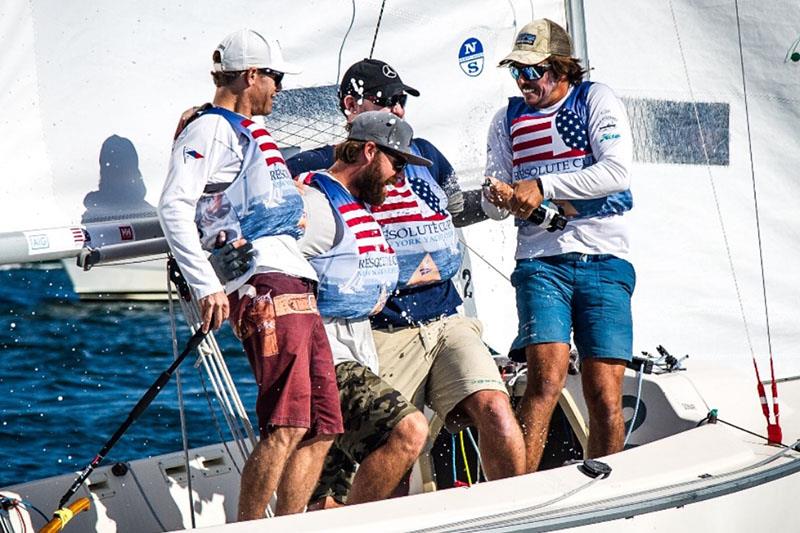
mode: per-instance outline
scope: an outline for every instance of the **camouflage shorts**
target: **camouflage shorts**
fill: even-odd
[[[327,496],[331,496],[341,503],[345,503],[358,464],[387,441],[392,430],[403,418],[417,410],[406,398],[363,365],[355,362],[343,362],[335,367],[345,431],[337,437],[327,457],[317,486],[310,501],[315,502]]]

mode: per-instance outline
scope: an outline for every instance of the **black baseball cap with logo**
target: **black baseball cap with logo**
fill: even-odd
[[[413,96],[420,96],[419,91],[403,83],[400,77],[394,69],[385,62],[375,59],[364,59],[350,66],[345,73],[342,78],[338,94],[340,101],[347,95],[352,95],[357,97],[366,95],[390,97],[404,92]]]

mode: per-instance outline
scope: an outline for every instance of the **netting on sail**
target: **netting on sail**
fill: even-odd
[[[310,149],[325,145],[338,143],[346,137],[345,125],[346,121],[338,107],[337,85],[326,86],[295,89],[282,91],[276,99],[273,113],[266,118],[266,126],[286,156],[290,157],[300,150]]]

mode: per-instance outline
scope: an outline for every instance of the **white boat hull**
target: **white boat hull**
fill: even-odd
[[[634,447],[603,459],[613,470],[607,479],[590,479],[576,464],[518,477],[345,508],[270,519],[264,523],[234,523],[238,498],[241,458],[228,455],[221,444],[190,450],[193,503],[197,527],[223,532],[250,531],[255,527],[281,531],[472,531],[535,531],[556,529],[606,531],[698,531],[752,531],[770,525],[791,531],[800,527],[800,517],[795,512],[795,496],[800,486],[800,451],[766,445],[764,440],[721,422],[695,427],[709,405],[719,408],[720,418],[760,433],[763,420],[753,400],[741,392],[748,377],[699,368],[696,373],[682,372],[646,376],[641,393],[648,412],[631,436]],[[191,515],[183,452],[130,462],[126,472],[114,472],[109,465],[98,469],[76,497],[89,496],[93,507],[70,522],[68,531],[156,531],[190,529]],[[66,475],[5,488],[1,493],[21,497],[49,513],[75,476]],[[790,442],[800,435],[800,378],[781,383],[784,434]],[[574,392],[572,428],[579,427],[584,407],[576,386],[580,377],[570,376],[567,390]],[[36,515],[24,514],[29,527],[41,528],[44,519]],[[626,375],[626,395],[636,386],[636,376]]]
[[[86,272],[75,263],[75,259],[63,260],[62,263],[73,285],[74,290],[82,300],[144,300],[161,301],[167,299],[166,258],[162,255],[143,257],[134,263],[99,265]]]

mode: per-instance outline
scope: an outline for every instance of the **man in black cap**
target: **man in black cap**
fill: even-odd
[[[414,138],[410,147],[413,153],[431,160],[432,166],[408,165],[401,180],[390,187],[384,204],[372,207],[372,213],[380,224],[387,241],[397,254],[400,271],[398,286],[381,312],[371,318],[380,365],[380,375],[420,409],[427,403],[453,432],[470,424],[478,427],[484,468],[488,478],[495,479],[521,474],[524,469],[524,447],[521,431],[512,411],[505,386],[491,357],[481,338],[481,326],[477,320],[457,315],[457,308],[462,302],[451,279],[458,271],[461,261],[461,251],[455,228],[483,219],[479,195],[465,199],[459,187],[452,166],[432,144],[424,139]],[[365,59],[351,66],[344,75],[339,90],[339,105],[350,126],[355,118],[365,112],[383,110],[403,118],[408,95],[419,96],[419,91],[405,84],[390,65],[376,59]],[[305,171],[331,167],[334,157],[334,146],[326,146],[297,154],[286,162],[293,177]],[[317,497],[329,495],[340,501],[347,486],[332,479],[342,468],[328,460],[320,480],[330,485],[326,494],[316,492]]]

